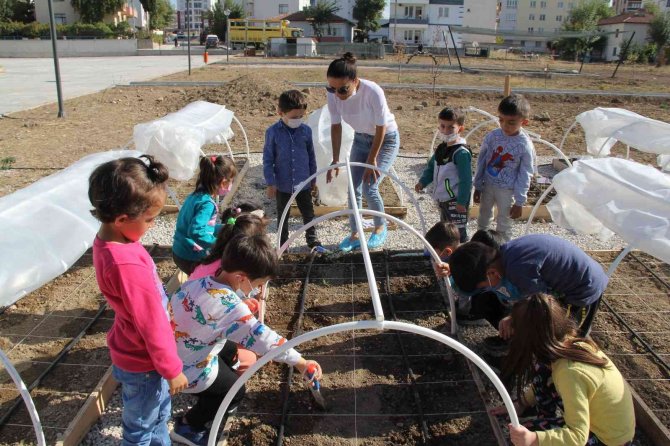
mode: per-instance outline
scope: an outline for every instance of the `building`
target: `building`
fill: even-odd
[[[292,14],[301,11],[306,7],[310,6],[310,0],[238,0],[238,3],[243,5],[249,17],[252,17],[256,19],[272,19],[289,14]]]
[[[103,22],[116,25],[120,22],[126,21],[135,29],[139,29],[148,28],[148,15],[144,10],[139,0],[128,0],[120,10],[113,14],[106,15]],[[80,13],[72,6],[71,1],[67,0],[53,0],[52,4],[54,12],[54,16],[56,24],[73,24],[81,21]],[[40,23],[49,23],[50,20],[49,15],[48,0],[35,0],[35,13],[36,21]]]
[[[188,29],[190,21],[190,29],[196,33],[199,33],[202,29],[207,27],[204,23],[206,14],[213,9],[214,3],[218,0],[177,0],[176,15],[177,13],[177,27],[182,31]],[[190,13],[190,20],[189,17],[189,11]]]
[[[520,33],[516,36],[504,38],[504,44],[512,46],[520,46],[529,51],[543,52],[547,50],[547,42],[552,34],[560,32],[570,12],[578,2],[578,0],[502,0],[499,15],[499,30]]]
[[[613,33],[607,35],[607,43],[603,53],[603,58],[608,61],[618,61],[622,49],[632,37],[631,44],[645,45],[647,42],[647,37],[649,25],[653,19],[653,15],[647,13],[643,11],[628,12],[612,17],[600,20],[598,25],[601,30]]]
[[[496,18],[498,5],[496,0],[400,0],[391,4],[389,23],[389,40],[412,45],[422,44],[426,46],[445,47],[445,37],[446,35],[449,47],[453,47],[448,31],[449,25],[468,26],[496,30]],[[485,42],[494,40],[490,37],[469,35],[466,36],[455,32],[453,34],[456,47],[461,47],[466,43],[478,39]]]
[[[328,24],[321,27],[321,42],[346,42],[348,43],[353,41],[354,27],[354,23],[344,18],[337,15],[332,15]],[[302,10],[284,17],[285,20],[289,20],[291,27],[302,28],[305,37],[316,37],[312,25],[312,21],[307,18]]]
[[[652,2],[659,6],[661,11],[666,11],[670,10],[670,0],[613,0],[612,6],[614,9],[616,14],[621,14],[627,12],[631,12],[636,11],[643,8],[645,3]]]

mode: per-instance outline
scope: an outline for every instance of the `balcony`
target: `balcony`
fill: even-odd
[[[429,22],[428,18],[423,18],[401,17],[396,18],[391,17],[389,22],[396,23],[399,25],[429,25]]]

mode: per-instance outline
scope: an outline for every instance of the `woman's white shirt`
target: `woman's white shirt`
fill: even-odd
[[[363,79],[359,79],[359,87],[355,95],[344,100],[340,100],[334,93],[327,93],[328,107],[331,117],[331,124],[339,124],[343,121],[352,126],[355,132],[364,133],[374,135],[376,130],[376,126],[386,125],[386,133],[396,131],[398,127],[394,116],[390,111],[382,88],[374,82]]]

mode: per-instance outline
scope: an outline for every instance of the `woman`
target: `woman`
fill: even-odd
[[[633,439],[635,428],[634,410],[631,394],[618,370],[604,353],[591,340],[577,337],[576,324],[555,299],[544,294],[536,294],[514,305],[512,312],[512,325],[514,333],[504,371],[519,378],[519,385],[532,384],[515,404],[516,411],[520,416],[528,407],[535,406],[538,417],[518,427],[510,426],[510,436],[514,446],[549,445],[593,446],[598,445],[630,445]],[[504,406],[492,409],[492,414],[499,415],[506,413]]]
[[[356,58],[348,52],[341,57],[330,63],[327,73],[328,108],[331,116],[331,134],[333,150],[333,164],[339,163],[343,120],[354,128],[355,135],[349,161],[371,164],[386,172],[390,169],[398,153],[400,141],[395,117],[389,110],[383,90],[374,82],[358,78],[356,66]],[[384,213],[384,204],[378,189],[384,175],[374,169],[352,166],[351,172],[356,198],[359,208],[363,205],[361,192],[365,195],[369,208]],[[380,248],[387,238],[387,230],[384,218],[375,216],[374,221],[375,228],[368,241],[368,248]],[[341,250],[347,252],[360,247],[359,235],[356,230],[354,215],[350,219],[351,234],[338,245]],[[327,173],[327,182],[332,181],[332,170]],[[335,175],[339,174],[339,169],[335,168]]]

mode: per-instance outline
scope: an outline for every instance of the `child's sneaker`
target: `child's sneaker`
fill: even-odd
[[[209,429],[195,430],[189,425],[182,422],[182,417],[179,417],[174,420],[174,429],[170,433],[170,437],[173,441],[190,446],[206,446],[208,441]]]
[[[510,343],[499,336],[490,336],[485,338],[483,342],[483,349],[490,355],[494,357],[502,357],[506,356],[509,352],[509,347]]]
[[[320,241],[316,240],[316,241],[309,242],[307,245],[310,249],[312,251],[321,254],[330,252],[324,247],[323,247]]]

